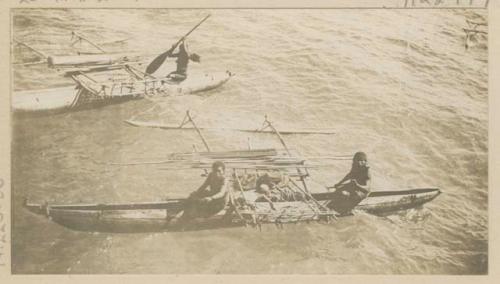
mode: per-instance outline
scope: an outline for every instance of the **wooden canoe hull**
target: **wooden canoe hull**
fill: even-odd
[[[173,218],[182,211],[185,199],[174,199],[169,201],[146,203],[118,204],[45,205],[25,203],[25,207],[33,213],[45,215],[55,222],[72,229],[83,231],[114,232],[130,233],[135,232],[143,232],[189,230],[197,230],[246,225],[236,217],[235,213],[227,214],[226,209],[211,217],[195,220],[186,227],[172,222]],[[377,215],[387,215],[403,210],[419,207],[437,197],[441,192],[436,188],[425,188],[400,191],[386,191],[374,192],[354,208],[354,212],[361,211]],[[333,200],[334,193],[330,192],[312,194],[314,198],[327,207]],[[279,206],[284,208],[293,206],[293,202],[283,202]],[[316,220],[313,218],[304,218],[305,221]],[[263,202],[259,206],[271,206]],[[342,214],[337,217],[344,217]]]
[[[64,87],[48,89],[23,91],[14,92],[12,99],[12,111],[19,113],[44,112],[54,112],[85,108],[116,103],[146,97],[145,93],[132,92],[128,93],[126,89],[118,95],[113,95],[96,97],[78,87]],[[219,87],[227,82],[233,75],[229,72],[217,72],[212,74],[206,74],[192,75],[182,82],[176,84],[166,85],[163,89],[162,96],[180,95],[191,94],[210,90]]]
[[[420,188],[418,189],[414,189],[398,191],[383,191],[371,192],[369,196],[360,202],[353,210],[362,211],[375,215],[385,215],[400,211],[419,207],[426,203],[431,201],[441,194],[440,190],[436,188]],[[315,199],[325,201],[325,205],[330,208],[335,202],[335,192],[328,192],[326,193],[320,193],[312,194]]]
[[[173,217],[182,211],[183,200],[179,200],[174,202],[150,203],[142,203],[146,206],[139,206],[134,209],[111,205],[111,209],[86,209],[84,204],[83,208],[73,207],[34,205],[30,204],[26,207],[34,213],[46,215],[52,221],[71,229],[80,231],[103,232],[126,233],[149,232],[197,230],[245,225],[243,223],[235,222],[230,219],[224,218],[226,210],[223,210],[217,214],[208,218],[198,219],[194,220],[188,226],[176,224],[172,220]]]
[[[58,88],[23,91],[15,92],[12,98],[12,110],[16,112],[50,111],[55,111],[69,108],[75,100],[78,90],[74,87],[64,87]]]

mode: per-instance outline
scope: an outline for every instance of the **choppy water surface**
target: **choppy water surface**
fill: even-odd
[[[98,42],[130,37],[126,44],[108,46],[113,51],[137,52],[151,57],[167,48],[210,11],[213,16],[190,36],[190,49],[202,55],[202,63],[191,67],[204,71],[231,70],[238,75],[222,88],[199,95],[136,101],[90,110],[48,116],[14,117],[12,150],[13,218],[13,273],[280,273],[479,274],[487,272],[488,229],[487,147],[488,131],[487,49],[484,40],[465,51],[463,29],[467,20],[486,20],[486,11],[440,10],[131,10],[16,10],[13,17],[13,35],[51,54],[68,54],[69,29],[77,30]],[[286,138],[290,146],[306,156],[349,154],[362,150],[368,153],[373,172],[373,187],[378,190],[434,186],[442,189],[445,193],[424,208],[388,218],[361,215],[329,224],[288,225],[282,230],[265,225],[262,232],[251,227],[178,233],[100,234],[72,231],[21,209],[23,196],[38,202],[138,202],[185,196],[202,182],[199,171],[166,171],[153,167],[115,167],[105,163],[155,159],[171,153],[191,151],[193,143],[201,150],[203,146],[195,133],[128,127],[122,120],[133,118],[179,123],[186,109],[192,109],[199,125],[233,127],[240,126],[257,127],[267,113],[278,128],[333,127],[339,131],[335,136],[299,136]],[[15,66],[14,90],[45,88],[72,84],[69,80],[43,66]],[[204,133],[215,150],[246,148],[248,135],[221,131]],[[350,169],[349,161],[342,161],[331,168],[311,171],[316,182],[332,185]],[[253,147],[280,147],[272,135],[249,136]],[[14,48],[15,62],[29,56],[26,51]]]

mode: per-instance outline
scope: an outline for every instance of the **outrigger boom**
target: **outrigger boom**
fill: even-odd
[[[297,131],[291,130],[283,132],[276,129],[266,116],[261,128],[257,129],[242,129],[222,128],[200,127],[196,124],[189,110],[187,110],[183,120],[179,125],[163,126],[158,128],[167,130],[184,129],[195,130],[201,139],[207,151],[208,152],[200,152],[177,154],[172,154],[167,160],[151,162],[116,164],[121,166],[152,164],[176,164],[171,167],[162,167],[161,170],[196,169],[209,169],[214,161],[223,161],[229,168],[245,170],[259,170],[282,171],[287,172],[288,175],[302,179],[308,176],[307,169],[321,167],[325,165],[314,165],[306,164],[306,160],[302,158],[287,146],[281,134],[334,134],[334,131]],[[212,152],[210,147],[202,132],[207,129],[240,131],[256,133],[271,133],[276,134],[285,149],[267,149]],[[151,127],[152,124],[145,122],[139,122],[132,120],[127,120],[126,123],[133,126],[142,127]],[[345,161],[345,156],[337,158]]]
[[[255,204],[254,207],[241,210],[237,210],[238,205],[232,204],[233,210],[236,210],[238,216],[245,216],[252,219],[256,222],[257,215],[269,222],[293,222],[303,220],[316,220],[322,218],[335,218],[335,212],[328,209],[325,205],[320,203],[313,197],[309,191],[306,181],[309,174],[304,160],[294,155],[282,137],[281,132],[276,129],[266,115],[263,123],[260,129],[251,131],[257,133],[268,132],[276,134],[285,151],[280,152],[276,150],[268,156],[252,157],[247,155],[245,159],[233,156],[230,159],[226,154],[223,159],[217,156],[211,156],[211,159],[205,159],[187,160],[182,164],[195,168],[202,168],[206,170],[216,160],[223,160],[227,168],[232,168],[234,172],[234,179],[238,184],[242,192],[243,204],[250,204],[254,201],[247,200],[243,192],[238,170],[255,170],[257,175],[259,170],[268,171],[277,171],[281,174],[285,172],[288,177],[297,178],[302,183],[302,187],[298,185],[291,178],[287,184],[287,192],[296,192],[291,195],[299,194],[303,197],[299,200],[295,200],[294,206],[301,209],[297,211],[295,210],[287,211],[285,218],[282,213],[276,214],[274,205],[270,200],[271,212],[260,204]],[[193,125],[187,129],[195,129],[210,154],[211,150],[205,138],[188,110],[183,120],[179,126],[173,127],[177,129],[185,128],[189,124]],[[331,134],[334,132],[309,132],[306,134]],[[126,121],[126,122],[137,127],[139,125]],[[298,133],[293,131],[289,131],[290,135]],[[284,203],[279,203],[279,207]],[[233,197],[229,198],[234,201]]]

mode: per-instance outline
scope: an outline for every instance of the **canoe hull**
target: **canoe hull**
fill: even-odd
[[[42,205],[25,203],[25,207],[33,213],[45,215],[55,222],[71,229],[83,231],[114,232],[125,233],[163,231],[198,230],[246,225],[233,213],[227,214],[226,209],[209,218],[197,219],[187,226],[180,226],[172,221],[176,215],[182,211],[185,199],[177,199],[161,202],[125,204],[107,204],[99,205],[95,204],[85,205]],[[354,212],[361,211],[377,215],[387,215],[413,208],[417,208],[434,199],[442,192],[436,188],[426,188],[401,191],[386,191],[374,192],[354,208]],[[333,200],[334,193],[330,192],[312,194],[314,198],[323,205],[328,207]],[[283,202],[283,208],[291,208],[294,202]],[[263,202],[259,206],[271,206]],[[317,220],[312,217],[304,221]],[[345,217],[343,214],[336,217]]]
[[[102,205],[78,205],[74,206],[56,205],[55,206],[27,204],[26,207],[32,212],[38,214],[45,215],[52,221],[71,229],[81,231],[124,233],[151,232],[172,231],[201,230],[205,229],[238,226],[244,225],[243,224],[224,217],[227,210],[223,210],[217,214],[208,218],[198,219],[194,220],[189,226],[181,226],[171,220],[182,211],[184,199],[164,202],[135,204],[131,206],[126,204]]]
[[[115,93],[104,96],[95,96],[86,90],[79,87],[62,87],[62,88],[22,91],[15,92],[12,98],[12,110],[17,113],[48,112],[55,112],[80,109],[117,103],[145,97],[151,95],[121,88],[118,95],[118,89],[114,89]],[[161,96],[170,96],[192,94],[206,91],[220,87],[228,81],[233,75],[229,72],[219,72],[212,74],[205,74],[193,75],[189,77],[184,81],[177,84],[165,84],[162,88]]]
[[[371,192],[369,196],[360,202],[354,209],[356,211],[363,211],[375,215],[387,215],[395,212],[419,207],[431,201],[441,194],[440,190],[436,188],[421,188],[417,189],[413,189],[400,191],[385,191]],[[326,193],[321,193],[313,194],[313,197],[318,200],[325,201],[325,205],[330,208],[334,207],[336,193],[332,192],[328,192]]]
[[[15,92],[12,98],[12,110],[15,112],[25,112],[48,111],[56,111],[70,108],[76,98],[78,91],[75,87],[62,87],[64,88],[59,88],[36,90],[23,91]]]

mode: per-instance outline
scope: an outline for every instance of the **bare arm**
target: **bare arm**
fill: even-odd
[[[270,207],[272,210],[276,210],[272,201],[269,197],[264,194],[262,194],[262,197],[269,203]]]
[[[202,185],[198,188],[197,192],[204,190],[209,186],[211,178],[211,174],[209,174]]]
[[[371,186],[371,175],[369,171],[367,173],[368,180],[367,178],[366,185],[363,185],[359,184],[354,178],[353,180],[358,188],[359,188],[367,194],[372,190],[370,190]]]
[[[340,185],[346,181],[351,179],[351,172],[349,172],[343,179],[336,184],[335,185],[334,187],[336,187]]]

